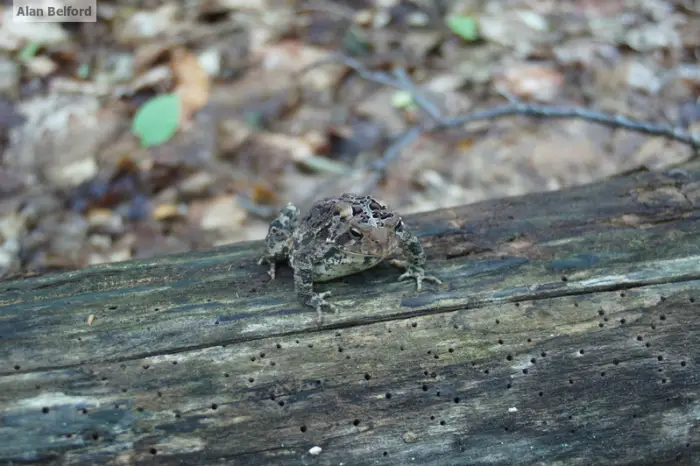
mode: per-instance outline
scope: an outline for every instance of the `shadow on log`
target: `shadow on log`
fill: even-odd
[[[327,315],[324,328],[316,328],[315,311],[301,308],[294,297],[291,269],[281,266],[273,283],[256,261],[263,250],[261,242],[241,243],[210,251],[104,265],[73,272],[0,283],[0,461],[11,464],[35,464],[434,465],[564,464],[569,465],[700,464],[700,171],[696,165],[670,175],[642,173],[564,191],[498,200],[411,216],[405,220],[420,235],[428,255],[428,270],[446,282],[441,288],[427,287],[419,294],[410,282],[396,282],[399,271],[388,265],[316,287],[318,291],[331,290],[342,312]]]

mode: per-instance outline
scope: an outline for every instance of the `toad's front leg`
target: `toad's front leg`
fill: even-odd
[[[430,275],[426,275],[424,270],[426,261],[425,253],[418,237],[406,230],[402,229],[398,232],[400,247],[407,260],[400,260],[394,259],[389,262],[393,265],[405,269],[405,272],[399,277],[399,281],[413,277],[416,281],[417,292],[421,290],[423,281],[429,281],[438,284],[443,282],[439,279]]]
[[[318,315],[317,322],[320,326],[323,321],[323,311],[337,312],[337,306],[325,300],[326,297],[331,295],[330,291],[319,293],[313,292],[313,265],[307,254],[295,253],[292,258],[292,264],[294,272],[295,291],[300,302],[305,306],[314,308]]]
[[[266,264],[269,266],[268,273],[273,281],[276,274],[276,264],[285,260],[288,258],[292,248],[292,235],[298,224],[299,211],[293,204],[289,203],[280,211],[280,215],[271,222],[268,231],[265,241],[266,245],[266,252],[257,263],[261,265]]]

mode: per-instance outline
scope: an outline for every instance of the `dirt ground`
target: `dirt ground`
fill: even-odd
[[[659,170],[691,157],[692,149],[678,142],[574,119],[515,117],[487,120],[437,131],[423,131],[394,157],[385,153],[394,140],[417,123],[430,121],[426,106],[444,117],[462,115],[508,103],[508,99],[554,106],[575,106],[644,121],[663,123],[696,132],[700,129],[700,3],[696,0],[592,0],[372,1],[197,0],[188,2],[98,0],[97,23],[18,23],[10,20],[11,9],[5,1],[0,26],[0,277],[14,277],[184,251],[264,237],[269,219],[289,200],[304,208],[317,198],[344,192],[372,193],[404,214],[587,183],[643,166]],[[163,144],[146,148],[131,130],[135,114],[152,97],[173,92],[183,105],[176,135]],[[413,84],[423,101],[382,82],[381,78]],[[468,36],[450,27],[454,17],[475,28]],[[375,74],[368,75],[349,68],[350,58]]]

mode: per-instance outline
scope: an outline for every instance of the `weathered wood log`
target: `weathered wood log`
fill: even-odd
[[[418,293],[410,282],[395,282],[400,272],[388,265],[317,287],[331,291],[342,312],[328,315],[322,330],[315,325],[316,312],[299,307],[294,295],[291,270],[283,266],[272,283],[256,260],[263,250],[260,242],[236,244],[216,250],[104,265],[73,272],[0,283],[0,460],[10,464],[188,464],[451,465],[540,464],[591,465],[700,464],[700,169],[690,165],[687,173],[640,173],[570,190],[505,199],[411,216],[405,220],[422,238],[428,254],[428,270],[447,282]]]

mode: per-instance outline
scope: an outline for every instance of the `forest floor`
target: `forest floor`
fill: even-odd
[[[11,20],[11,7],[3,6],[0,28],[0,277],[27,275],[204,248],[264,237],[270,218],[289,200],[304,208],[315,199],[344,192],[371,193],[405,214],[588,183],[638,168],[663,169],[690,158],[693,150],[683,143],[578,119],[535,118],[519,115],[418,133],[396,153],[386,153],[395,139],[432,116],[455,117],[517,101],[555,107],[577,107],[698,132],[700,125],[700,6],[691,0],[547,0],[446,2],[383,0],[316,1],[228,0],[179,2],[98,0],[97,23],[19,23]],[[159,117],[136,128],[135,115],[155,97],[165,94],[180,99],[177,115],[161,109]],[[176,134],[161,144],[145,146],[138,131],[160,131],[170,121],[177,122]]]

